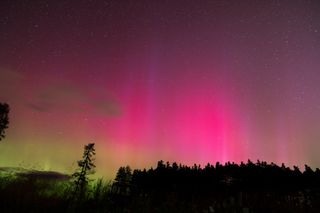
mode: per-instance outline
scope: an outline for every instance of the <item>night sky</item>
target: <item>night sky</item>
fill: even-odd
[[[11,106],[10,123],[6,139],[0,143],[0,166],[18,166],[71,173],[82,155],[83,145],[95,142],[97,151],[97,174],[112,177],[118,167],[128,165],[135,168],[155,167],[157,160],[172,161],[189,165],[231,161],[237,162],[257,159],[278,163],[284,162],[288,166],[298,165],[301,169],[305,163],[313,167],[320,167],[320,2],[316,0],[236,0],[232,1],[210,0],[72,0],[66,1],[48,0],[0,0],[0,102],[6,102]]]

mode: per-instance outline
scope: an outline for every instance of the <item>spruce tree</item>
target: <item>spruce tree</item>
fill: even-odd
[[[10,108],[9,110],[9,105],[5,103],[0,103],[0,142],[5,136],[5,129],[9,128],[8,127],[9,121],[9,115],[8,117],[9,112]]]
[[[94,143],[88,143],[90,144],[84,146],[83,159],[78,161],[78,170],[72,175],[75,180],[74,182],[75,184],[74,196],[79,196],[81,197],[84,193],[88,184],[89,180],[88,175],[89,175],[94,173],[94,168],[96,167],[94,163],[94,158],[95,152]]]

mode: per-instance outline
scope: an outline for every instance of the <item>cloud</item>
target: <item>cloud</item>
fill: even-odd
[[[86,88],[82,87],[84,85],[76,85],[69,82],[68,85],[65,81],[65,83],[60,83],[54,84],[47,86],[37,93],[33,99],[26,103],[26,106],[31,109],[38,112],[50,112],[61,111],[70,113],[75,112],[88,112],[102,116],[117,116],[121,115],[121,109],[119,103],[113,98],[109,95],[104,94],[104,91],[101,91],[90,88]]]
[[[52,107],[50,107],[52,106],[44,103],[26,103],[26,106],[31,109],[35,111],[42,112],[49,112]]]
[[[6,102],[18,104],[21,104],[30,109],[39,112],[49,112],[62,111],[70,113],[75,112],[88,112],[102,116],[117,116],[121,115],[121,109],[120,105],[115,98],[110,95],[103,88],[98,89],[94,87],[90,87],[69,81],[54,81],[50,84],[30,85],[32,81],[21,73],[11,70],[0,68],[0,102]]]

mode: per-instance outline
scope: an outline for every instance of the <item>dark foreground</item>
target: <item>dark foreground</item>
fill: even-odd
[[[131,171],[130,167],[121,167],[118,172],[115,181],[108,183],[101,180],[92,182],[83,193],[74,191],[72,180],[67,176],[56,173],[38,172],[20,173],[14,176],[2,176],[0,184],[0,212],[108,212],[112,213],[121,212],[152,213],[181,212],[197,212],[201,213],[210,212],[246,213],[257,212],[261,213],[266,212],[320,212],[320,172],[317,168],[314,172],[310,167],[306,166],[302,173],[297,167],[290,168],[264,162],[235,164],[229,163],[222,165],[218,163],[214,166],[209,164],[203,168],[196,165],[189,167],[176,164],[166,164],[160,161],[155,169]]]

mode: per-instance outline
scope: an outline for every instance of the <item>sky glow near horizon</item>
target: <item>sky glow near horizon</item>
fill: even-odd
[[[319,167],[320,131],[320,2],[310,0],[278,1],[191,1],[168,0],[160,1],[89,1],[85,0],[58,2],[49,0],[28,2],[14,1],[0,1],[0,101],[11,105],[10,124],[6,139],[0,143],[0,166],[23,166],[71,173],[74,169],[76,160],[81,159],[83,146],[88,143],[95,142],[97,151],[97,173],[111,178],[119,166],[129,165],[135,168],[155,166],[158,160],[173,161],[189,165],[231,161],[237,162],[257,159],[303,167],[305,163],[313,167]]]

